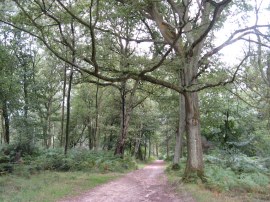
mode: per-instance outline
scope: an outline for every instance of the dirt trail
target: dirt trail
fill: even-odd
[[[97,187],[86,192],[79,196],[71,198],[66,198],[58,202],[196,202],[187,193],[183,193],[183,195],[179,196],[175,195],[172,190],[172,187],[168,185],[164,172],[165,166],[163,161],[158,160],[142,169],[132,172],[119,179],[115,180],[103,185]]]

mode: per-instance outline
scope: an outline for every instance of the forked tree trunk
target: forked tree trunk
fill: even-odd
[[[197,92],[187,93],[187,91],[184,95],[185,99],[186,119],[187,144],[187,148],[188,155],[186,167],[184,177],[186,179],[192,178],[193,176],[202,178],[204,174],[204,167],[203,158],[202,147],[200,129],[199,111],[198,94]]]
[[[121,92],[121,129],[120,134],[118,139],[117,144],[114,155],[119,155],[122,157],[124,156],[124,152],[126,140],[128,134],[128,130],[131,116],[133,109],[133,102],[135,94],[136,91],[139,83],[139,81],[136,81],[132,89],[132,91],[129,97],[128,102],[127,104],[126,101],[126,82],[124,82],[122,83]]]
[[[124,119],[126,119],[121,122],[123,122],[121,128],[121,134],[118,140],[117,145],[115,152],[115,155],[120,155],[122,158],[124,154],[125,145],[128,131],[130,116],[130,114],[126,115],[125,115]]]

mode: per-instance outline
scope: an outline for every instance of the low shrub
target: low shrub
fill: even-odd
[[[57,149],[51,149],[43,153],[39,156],[33,161],[32,160],[31,164],[34,168],[35,166],[44,170],[67,171],[82,171],[105,172],[111,172],[109,171],[117,172],[121,172],[125,170],[134,169],[136,166],[136,162],[131,159],[133,158],[128,157],[122,158],[115,156],[110,152],[96,152],[85,150],[73,150],[69,151],[66,157],[61,150]]]

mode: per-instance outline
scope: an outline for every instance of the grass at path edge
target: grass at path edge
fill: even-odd
[[[117,178],[122,175],[118,173],[112,173],[102,174],[82,172],[51,172],[47,171],[39,174],[33,175],[29,177],[24,177],[12,175],[4,176],[0,177],[0,202],[37,202],[35,201],[43,202],[49,202],[56,201],[61,198],[69,196],[73,196],[77,194],[92,188],[98,185],[103,184],[107,182]]]

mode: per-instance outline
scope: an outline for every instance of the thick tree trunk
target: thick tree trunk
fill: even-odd
[[[179,168],[180,159],[181,155],[182,157],[183,135],[185,131],[185,99],[183,95],[181,94],[179,94],[179,118],[177,131],[176,136],[176,143],[174,152],[173,167],[174,168],[176,169]]]
[[[203,156],[201,138],[200,129],[199,110],[198,95],[197,91],[192,93],[185,93],[184,96],[185,97],[186,121],[187,142],[188,154],[187,162],[185,171],[184,178],[187,179],[194,177],[198,177],[202,178],[204,174],[204,169]]]
[[[136,158],[140,160],[143,160],[143,155],[141,147],[141,143],[139,146],[138,152]]]
[[[125,144],[126,140],[128,131],[130,115],[126,115],[124,119],[125,119],[123,124],[121,128],[121,134],[118,140],[117,145],[115,152],[115,155],[120,155],[122,158],[124,155]]]
[[[132,111],[133,111],[133,101],[137,87],[138,87],[139,81],[136,81],[136,83],[134,85],[128,101],[128,103],[126,106],[126,81],[122,82],[121,91],[121,126],[120,135],[118,139],[117,144],[114,155],[119,155],[122,157],[124,156],[124,152],[125,144],[128,132],[128,129]]]

